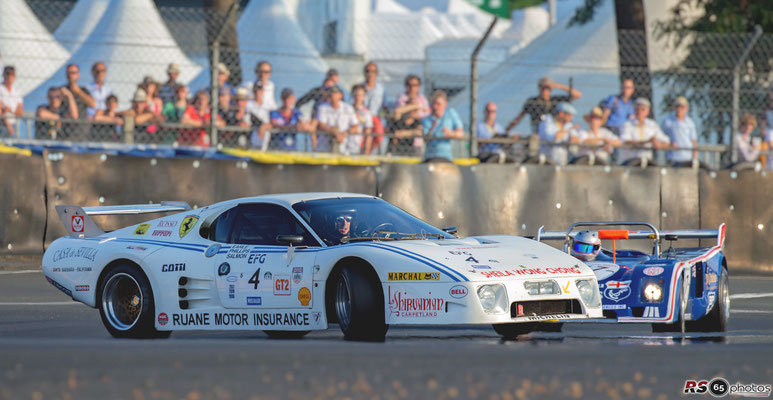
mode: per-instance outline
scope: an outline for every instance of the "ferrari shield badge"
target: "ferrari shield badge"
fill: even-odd
[[[186,216],[183,220],[180,227],[179,232],[180,238],[182,238],[188,234],[193,228],[196,224],[199,219],[199,216]]]

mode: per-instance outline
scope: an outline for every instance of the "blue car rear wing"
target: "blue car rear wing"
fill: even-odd
[[[163,201],[159,204],[145,204],[127,205],[84,207],[69,205],[59,205],[55,207],[58,214],[67,231],[71,237],[92,237],[101,235],[105,233],[101,228],[99,228],[90,216],[97,215],[130,215],[152,213],[186,211],[192,209],[188,203],[180,201]]]
[[[688,229],[666,230],[659,230],[653,225],[647,222],[639,221],[586,221],[573,223],[566,231],[545,231],[544,226],[540,227],[534,239],[538,241],[549,240],[564,240],[564,251],[568,250],[570,239],[576,235],[575,227],[599,227],[614,226],[618,227],[631,226],[638,227],[645,226],[648,230],[627,230],[627,239],[650,239],[654,241],[653,251],[656,255],[660,255],[660,240],[663,238],[674,240],[675,239],[708,239],[717,238],[717,246],[724,246],[725,230],[725,224],[720,224],[717,229]]]

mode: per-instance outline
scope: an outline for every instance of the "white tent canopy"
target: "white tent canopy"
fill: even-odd
[[[75,51],[84,42],[100,20],[108,6],[109,0],[78,0],[73,8],[67,16],[57,28],[53,35],[61,45],[71,52]]]
[[[41,23],[23,0],[1,0],[0,5],[0,65],[10,65],[15,67],[17,78],[15,87],[24,96],[39,84],[45,80],[68,59],[69,53],[55,41],[49,32]],[[28,111],[34,104],[25,99],[25,107]]]
[[[168,63],[177,63],[181,70],[179,81],[187,82],[201,70],[200,66],[190,61],[177,45],[162,19],[152,0],[111,0],[101,18],[87,38],[71,56],[69,62],[79,64],[81,71],[80,84],[84,86],[92,81],[90,69],[95,62],[100,61],[104,62],[108,68],[106,82],[118,97],[121,107],[128,107],[138,84],[148,75],[160,81],[165,80]],[[62,85],[66,83],[64,65],[44,83],[39,86],[30,96],[32,100],[42,104],[45,100],[46,92],[49,86]]]
[[[541,76],[550,76],[553,80],[566,84],[572,79],[573,85],[583,93],[583,97],[573,102],[579,114],[585,114],[607,96],[619,91],[619,63],[614,6],[611,0],[605,0],[598,8],[593,19],[584,25],[568,26],[568,22],[572,15],[568,13],[547,31],[486,75],[480,77],[477,107],[479,111],[486,102],[493,101],[499,105],[501,123],[505,123],[520,112],[526,99],[537,94],[537,83]],[[464,121],[468,121],[469,105],[469,92],[465,90],[453,98],[452,103]],[[527,132],[530,118],[526,117],[516,129],[519,132]]]

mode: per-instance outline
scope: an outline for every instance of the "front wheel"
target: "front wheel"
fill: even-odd
[[[131,265],[119,265],[109,271],[99,285],[100,303],[99,302],[100,315],[104,325],[112,336],[118,338],[164,338],[170,335],[172,331],[156,331],[154,324],[154,318],[155,312],[153,294],[148,280],[138,267]]]
[[[512,340],[517,338],[517,336],[527,334],[537,329],[538,325],[537,323],[506,323],[502,324],[493,324],[492,326],[495,332],[502,336],[503,339],[508,340]]]
[[[366,267],[344,266],[337,278],[335,297],[335,308],[339,325],[346,340],[377,341],[383,341],[388,327],[385,322],[384,300],[380,283],[377,279],[370,277],[362,270]]]
[[[652,326],[653,332],[674,332],[687,333],[687,324],[685,317],[688,302],[690,285],[689,273],[689,269],[685,269],[681,282],[682,282],[680,292],[679,303],[676,305],[679,307],[678,311],[678,319],[675,323],[659,324],[653,324]]]
[[[729,280],[727,271],[723,266],[718,282],[717,295],[716,302],[711,311],[704,317],[697,321],[698,329],[707,332],[722,332],[726,331],[729,318],[730,309]]]

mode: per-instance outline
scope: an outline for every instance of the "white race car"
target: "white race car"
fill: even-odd
[[[142,205],[94,207],[56,206],[57,212],[71,235],[55,240],[44,254],[42,266],[47,281],[74,299],[99,310],[106,329],[115,337],[168,337],[173,330],[263,330],[271,337],[301,337],[311,330],[323,330],[336,321],[348,340],[383,340],[389,325],[492,324],[498,333],[509,338],[537,329],[542,323],[602,317],[601,299],[595,274],[588,266],[563,252],[530,239],[504,235],[457,238],[455,228],[438,229],[376,197],[345,193],[303,193],[259,196],[226,201],[193,210],[181,201]],[[178,213],[110,232],[103,232],[89,216],[96,215],[157,213]]]

